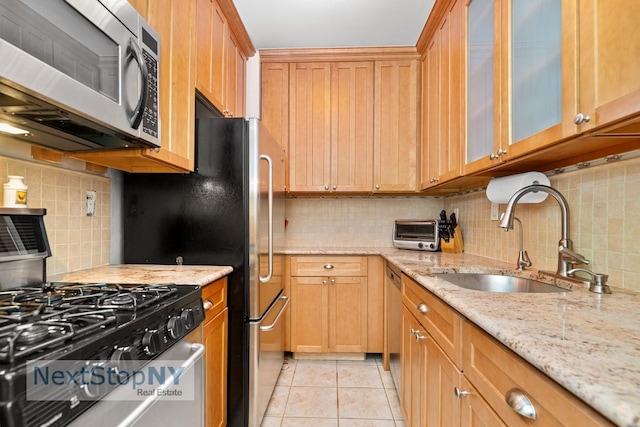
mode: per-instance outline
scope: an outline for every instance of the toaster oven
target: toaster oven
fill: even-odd
[[[440,247],[438,220],[409,220],[404,219],[395,221],[393,233],[393,245],[398,248],[405,249],[428,251],[437,251]]]

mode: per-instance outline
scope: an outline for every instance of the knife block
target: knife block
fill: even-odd
[[[443,253],[462,253],[464,250],[464,246],[462,234],[460,226],[456,226],[454,232],[454,237],[449,239],[449,242],[447,242],[441,238],[441,249]]]

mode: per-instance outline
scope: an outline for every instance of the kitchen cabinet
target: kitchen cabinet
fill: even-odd
[[[473,0],[466,6],[467,22],[467,124],[465,173],[477,172],[557,143],[583,131],[573,122],[578,110],[578,53],[577,49],[578,9],[576,0],[546,0],[527,4],[510,0]]]
[[[291,348],[292,352],[309,353],[366,353],[367,347],[367,257],[291,257]]]
[[[374,139],[373,175],[374,192],[412,192],[417,190],[418,123],[418,91],[419,77],[417,60],[389,60],[375,62],[375,78]]]
[[[129,172],[186,172],[194,170],[195,82],[195,32],[190,29],[195,29],[196,19],[196,5],[194,0],[184,1],[171,0],[164,2],[157,2],[145,0],[131,0],[132,4],[159,34],[161,38],[160,69],[159,81],[160,101],[161,148],[157,150],[153,149],[134,149],[71,153],[67,156]]]
[[[369,62],[338,62],[334,63],[295,63],[290,66],[290,86],[289,189],[293,192],[368,192],[372,189],[373,145],[373,64]]]
[[[427,425],[469,426],[473,425],[502,426],[565,426],[569,425],[592,426],[611,426],[612,424],[584,403],[473,324],[415,281],[402,274],[403,295],[401,371],[402,375],[401,405],[407,425],[415,427]],[[528,398],[537,412],[535,421],[518,414],[507,402],[509,396],[517,397],[521,403],[524,396]]]
[[[226,406],[227,375],[228,311],[226,300],[227,290],[227,281],[226,276],[204,287],[202,293],[202,297],[205,310],[205,319],[203,323],[203,342],[205,349],[205,426],[210,427],[226,426]]]
[[[470,382],[507,426],[528,426],[532,425],[547,426],[613,426],[610,422],[556,383],[477,327],[469,322],[464,323],[464,373]],[[509,394],[519,397],[521,404],[526,396],[537,414],[534,421],[519,414],[506,402]]]
[[[208,0],[197,0],[196,49],[197,54],[195,87],[226,117],[240,117],[244,116],[245,80],[246,62],[248,54],[244,52],[235,34],[238,30],[234,29],[230,21],[237,12],[229,6],[228,1]],[[233,12],[228,17],[230,8]]]
[[[453,0],[447,7],[423,55],[421,62],[421,105],[422,129],[421,136],[420,189],[423,190],[461,176],[461,151],[464,120],[463,115],[463,83],[462,79],[463,65],[462,37],[463,31],[463,1]]]
[[[409,426],[437,425],[460,426],[461,409],[460,402],[453,391],[461,386],[462,346],[462,317],[407,276],[402,274],[402,325],[401,378],[402,389],[400,398],[405,420]]]
[[[264,121],[272,133],[280,134],[283,145],[288,147],[288,191],[301,194],[312,193],[360,194],[381,193],[412,193],[417,189],[418,137],[418,89],[419,79],[418,56],[413,48],[347,48],[341,49],[313,49],[273,50],[261,52],[263,96],[262,107]],[[289,64],[288,74],[284,67]]]
[[[580,78],[579,82],[580,92],[580,112],[591,119],[580,124],[581,130],[602,129],[596,133],[628,135],[640,135],[640,126],[638,122],[640,115],[640,62],[637,58],[637,48],[640,44],[640,32],[636,29],[640,18],[640,3],[621,0],[608,1],[602,0],[585,0],[579,2],[579,12],[580,24],[579,28]]]

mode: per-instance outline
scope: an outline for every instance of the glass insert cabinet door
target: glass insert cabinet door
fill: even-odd
[[[510,142],[517,142],[562,122],[562,11],[562,0],[512,0],[510,10],[511,35],[510,52],[511,85],[510,90],[510,107],[511,111]]]
[[[494,123],[495,109],[495,89],[494,80],[496,71],[495,62],[495,35],[494,0],[473,0],[468,4],[467,11],[467,140],[466,163],[471,163],[481,159],[493,152],[496,138],[496,131]]]

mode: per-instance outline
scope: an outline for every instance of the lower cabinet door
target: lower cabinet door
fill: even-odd
[[[466,378],[463,377],[461,381],[461,391],[465,393],[460,399],[461,409],[461,427],[506,427],[506,425],[498,415],[493,410]]]
[[[212,319],[206,322],[203,329],[203,340],[205,347],[205,370],[206,374],[205,385],[205,423],[206,427],[221,427],[226,426],[226,400],[227,378],[227,336],[228,310],[226,307],[222,312]]]
[[[461,374],[457,368],[433,339],[429,338],[424,340],[426,349],[426,374],[423,379],[427,382],[426,401],[427,409],[426,414],[427,420],[425,425],[432,426],[456,426],[460,425],[460,401],[456,396],[455,389],[460,388]]]

